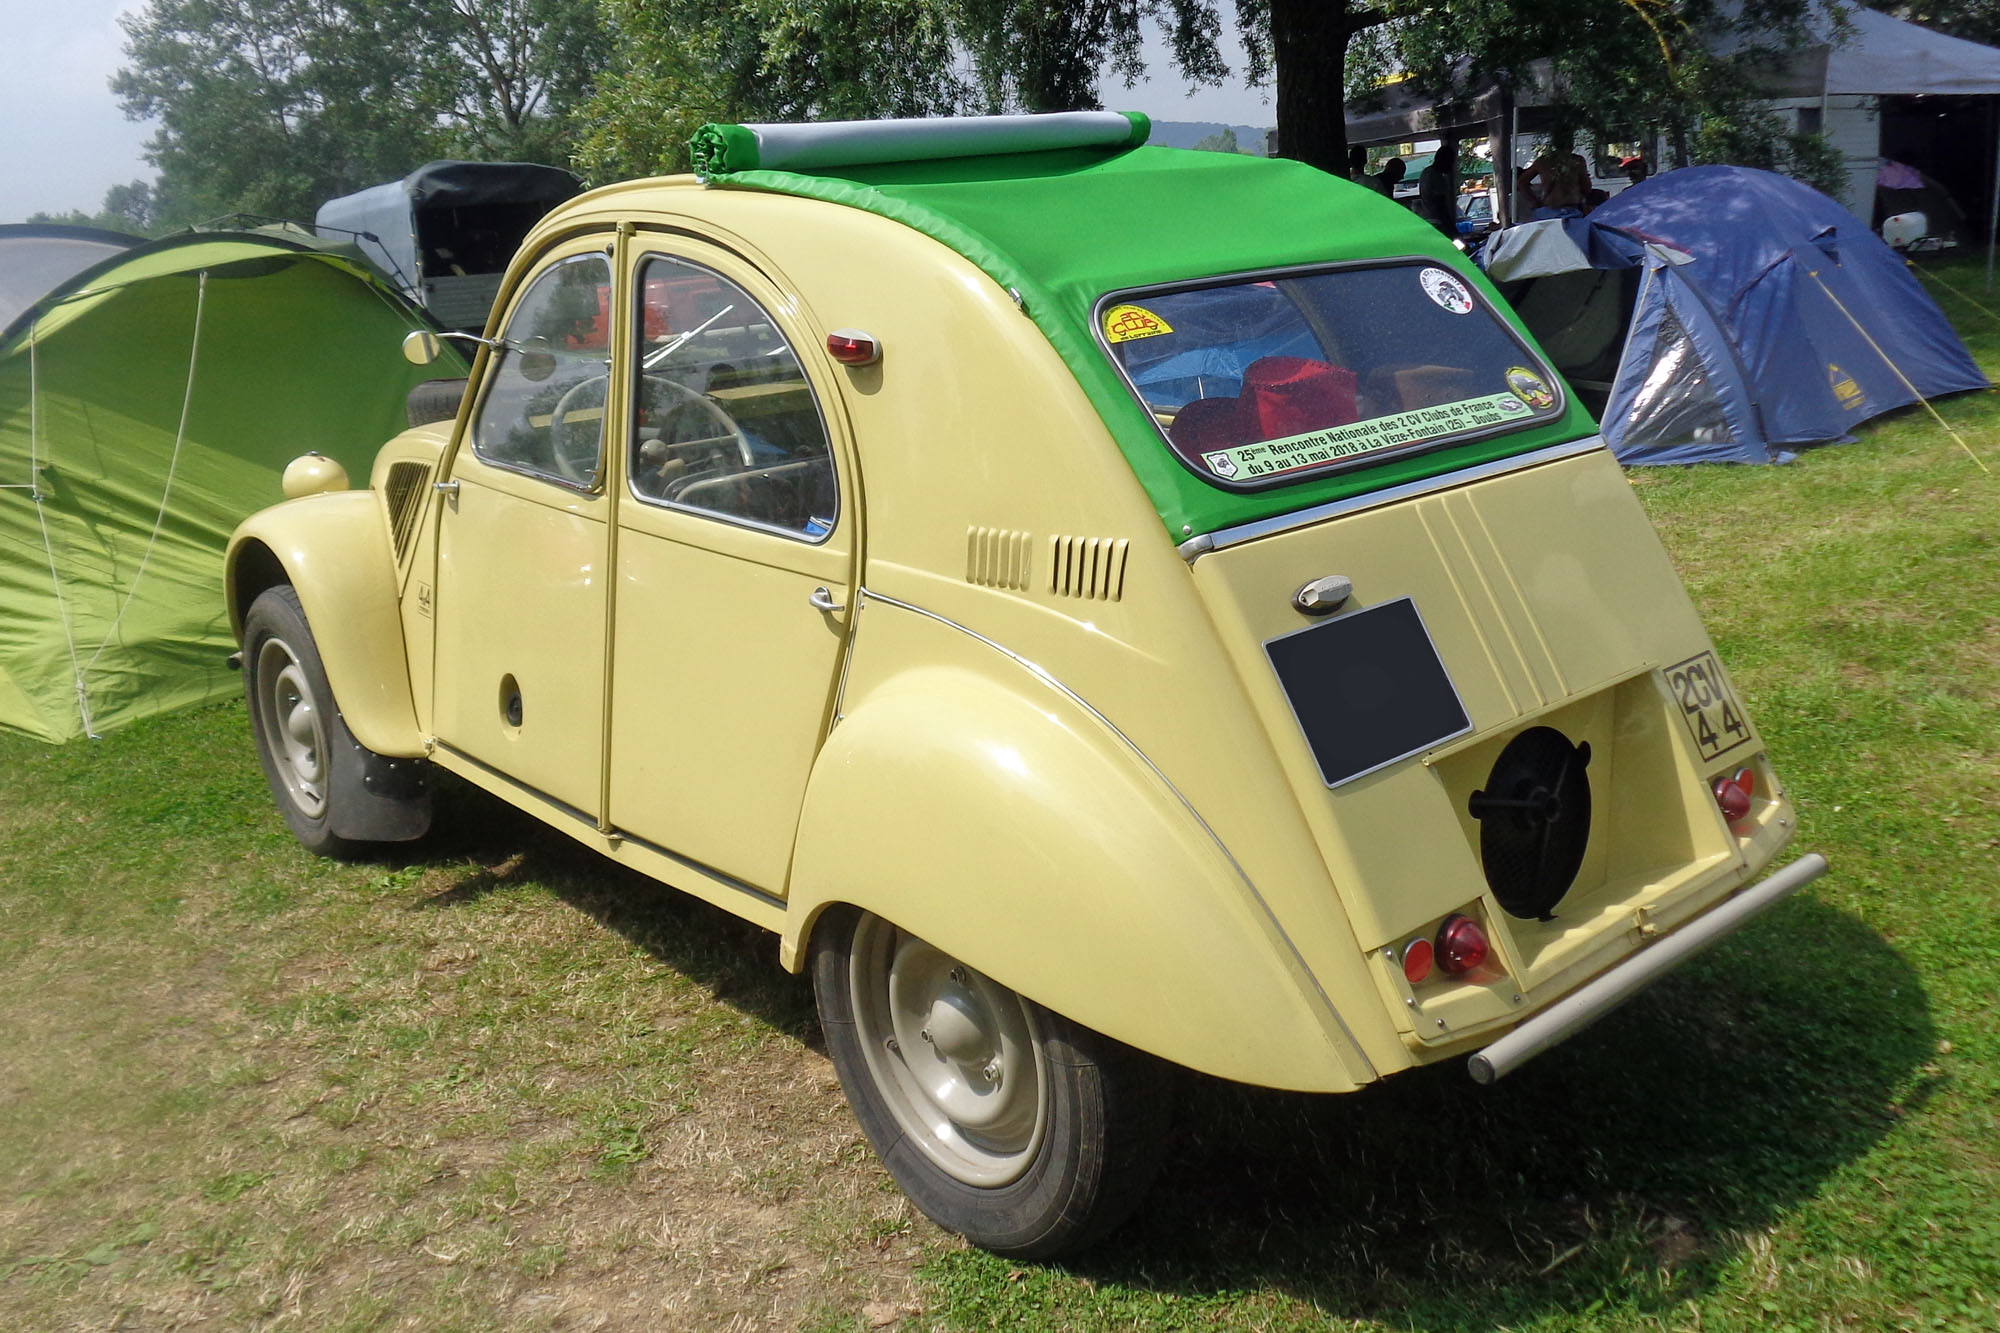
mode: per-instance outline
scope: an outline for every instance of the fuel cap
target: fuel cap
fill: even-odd
[[[1293,606],[1303,614],[1313,616],[1327,615],[1339,609],[1352,595],[1352,582],[1346,575],[1330,575],[1306,583],[1293,595]]]

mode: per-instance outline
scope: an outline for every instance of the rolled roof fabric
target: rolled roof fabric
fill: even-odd
[[[1085,147],[1130,148],[1147,142],[1151,122],[1141,113],[1065,112],[1045,114],[871,121],[843,121],[802,124],[703,125],[689,143],[695,170],[705,177],[759,169],[806,171],[827,167],[1030,152]]]

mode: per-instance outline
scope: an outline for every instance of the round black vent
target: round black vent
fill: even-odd
[[[1481,822],[1480,850],[1487,882],[1502,907],[1516,917],[1546,920],[1571,885],[1581,865],[1591,826],[1591,796],[1586,771],[1591,752],[1587,742],[1573,746],[1561,732],[1549,727],[1533,727],[1511,740],[1497,759],[1484,790],[1473,792],[1468,811]]]

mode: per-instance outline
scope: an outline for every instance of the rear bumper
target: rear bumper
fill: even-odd
[[[1469,1058],[1469,1073],[1480,1084],[1490,1084],[1584,1028],[1686,960],[1721,940],[1758,914],[1817,878],[1828,868],[1825,859],[1815,852],[1795,861],[1560,1000]]]

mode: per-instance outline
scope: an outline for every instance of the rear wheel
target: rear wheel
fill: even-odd
[[[306,848],[323,856],[350,856],[372,842],[419,837],[430,823],[427,768],[421,760],[393,760],[362,747],[349,730],[332,696],[318,649],[293,587],[279,584],[256,597],[245,617],[242,658],[248,711],[262,766],[288,827]]]
[[[839,908],[814,931],[813,979],[828,1048],[858,1121],[905,1193],[934,1221],[997,1253],[1037,1259],[1080,1248],[1105,1234],[1130,1214],[1156,1173],[1167,1120],[1162,1069],[1153,1059],[1056,1015],[879,917]]]

